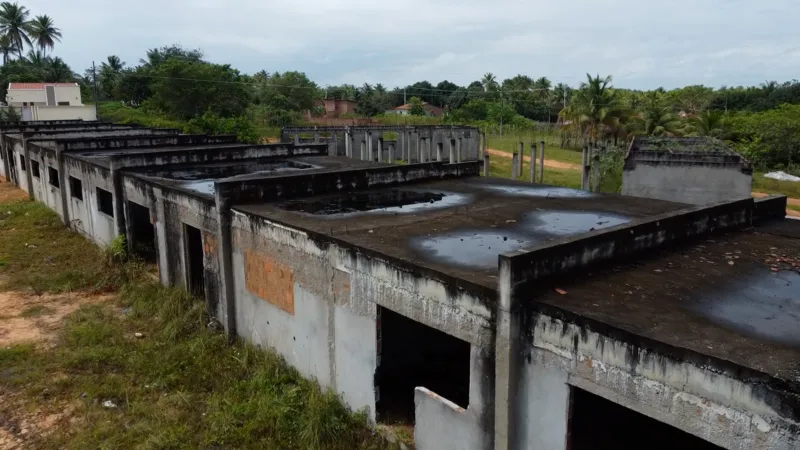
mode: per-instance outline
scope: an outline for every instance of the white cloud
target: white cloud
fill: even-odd
[[[24,0],[34,14],[49,13],[64,33],[63,42],[55,51],[78,71],[114,53],[133,64],[150,48],[177,42],[189,48],[201,47],[211,61],[229,63],[245,72],[303,70],[320,84],[378,82],[391,86],[427,79],[435,83],[445,78],[464,85],[490,71],[502,79],[520,73],[575,84],[582,80],[586,72],[614,75],[616,85],[644,88],[702,83],[718,86],[761,82],[767,79],[784,80],[794,78],[800,68],[800,50],[796,46],[800,33],[793,22],[795,1],[775,0],[761,6],[749,0],[676,0],[660,5],[634,0],[535,2],[520,0],[396,0],[389,2],[369,0],[270,0],[141,0],[137,2],[109,2],[105,0]]]

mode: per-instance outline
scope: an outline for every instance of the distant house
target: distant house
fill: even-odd
[[[23,121],[38,120],[69,120],[73,119],[96,120],[95,110],[93,106],[86,106],[82,104],[80,88],[77,83],[21,83],[13,82],[9,84],[6,96],[6,102],[8,106],[20,110]]]
[[[356,114],[356,110],[357,102],[349,100],[329,98],[325,99],[314,101],[314,109],[322,108],[323,113],[322,117],[329,118],[339,118],[345,115],[352,115]]]
[[[425,111],[425,115],[431,117],[439,117],[443,115],[443,109],[439,107],[430,104],[426,102],[423,102],[423,108]],[[411,104],[405,104],[395,108],[391,110],[386,111],[387,114],[406,115],[410,115]]]

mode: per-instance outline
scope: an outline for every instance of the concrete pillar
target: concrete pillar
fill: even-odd
[[[583,146],[582,150],[581,169],[581,182],[580,186],[581,190],[586,190],[586,180],[587,168],[586,170],[587,162],[587,148]]]
[[[512,314],[512,304],[514,300],[511,285],[512,279],[510,261],[506,259],[501,259],[499,275],[499,290],[495,328],[495,386],[494,404],[495,408],[494,427],[494,450],[509,450],[521,447],[524,443],[514,442],[514,438],[517,434],[516,425],[516,400],[519,395],[517,388],[520,367],[526,363],[521,360],[523,354],[520,343],[520,323],[521,314]]]
[[[454,139],[450,139],[449,163],[451,164],[455,163],[456,159],[455,150],[455,141]]]
[[[462,148],[463,138],[459,137],[456,144],[456,162],[460,163],[462,160]]]
[[[319,131],[314,131],[313,135],[314,143],[320,143],[320,135]]]
[[[544,165],[545,157],[545,143],[544,141],[540,141],[540,156],[539,154],[540,162],[540,166],[539,183],[543,183],[544,172],[545,164]]]
[[[484,153],[483,154],[483,175],[487,177],[490,175],[490,156],[488,152]]]
[[[537,147],[535,142],[531,142],[531,160],[529,169],[530,173],[530,179],[531,183],[536,183],[537,168]]]
[[[156,218],[155,227],[155,232],[158,249],[158,264],[159,278],[162,285],[167,286],[171,286],[173,282],[169,268],[169,259],[166,226],[166,216],[164,196],[162,192],[158,188],[154,188],[154,199],[155,203],[154,208]]]
[[[514,151],[512,155],[511,174],[511,178],[512,180],[516,180],[519,172],[520,171],[519,166],[518,168],[520,162],[519,160],[519,156],[518,152]]]
[[[518,178],[522,178],[523,174],[524,160],[525,162],[524,153],[524,143],[520,140],[518,147],[519,156],[519,160],[517,176]]]
[[[110,166],[110,171],[113,189],[113,208],[117,234],[122,235],[126,234],[124,211],[124,190],[120,168],[116,166],[113,157]]]
[[[352,157],[352,136],[348,127],[348,129],[345,133],[345,156],[349,158]]]
[[[4,133],[0,132],[0,152],[2,152],[3,167],[4,169],[5,177],[7,181],[11,181],[10,169],[8,152],[7,150],[7,146],[5,142]]]
[[[232,251],[231,200],[224,184],[218,183],[215,192],[215,200],[217,215],[217,244],[219,263],[220,294],[223,305],[224,317],[220,318],[230,340],[234,339],[237,335],[234,280],[233,270]]]
[[[395,162],[395,143],[390,143],[388,146],[388,162],[392,164],[396,163]]]
[[[300,138],[299,133],[295,133],[294,136],[294,143],[295,145],[299,145],[300,141]]]
[[[67,182],[68,178],[66,174],[64,156],[62,150],[56,149],[57,168],[59,175],[59,181],[62,210],[62,219],[65,226],[69,228],[71,219],[69,213],[67,188],[68,190]]]
[[[364,160],[368,159],[367,158],[367,151],[366,142],[367,141],[363,140],[361,142],[359,159]]]
[[[422,138],[420,132],[417,130],[415,130],[416,136],[415,143],[416,141],[416,148],[414,152],[414,154],[416,157],[416,162],[421,162],[421,154],[422,144],[421,146]]]
[[[383,155],[384,141],[383,137],[379,137],[378,139],[377,150],[377,161],[379,162],[383,162]]]
[[[594,147],[594,154],[592,162],[592,178],[593,192],[600,192],[600,168],[599,166],[601,149],[598,147]]]
[[[435,145],[437,145],[437,148],[436,161],[441,162],[443,159],[443,143],[439,142]]]
[[[367,155],[365,159],[370,161],[374,161],[373,150],[372,136],[372,132],[370,131],[366,133],[366,149]]]
[[[28,138],[23,138],[22,142],[23,144],[23,156],[25,160],[25,175],[28,194],[31,199],[35,199],[35,194],[32,185],[32,174],[30,158],[30,153],[28,141]],[[48,169],[43,165],[39,170],[45,171]]]

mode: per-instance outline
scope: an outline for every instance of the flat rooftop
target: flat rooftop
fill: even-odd
[[[506,252],[535,247],[552,240],[623,224],[632,220],[685,208],[683,204],[655,200],[594,193],[566,188],[481,177],[466,177],[415,183],[393,187],[294,199],[282,202],[238,205],[233,209],[257,215],[297,228],[332,237],[360,247],[438,271],[493,290],[497,289],[498,255]]]
[[[569,321],[603,324],[640,336],[746,367],[792,383],[798,392],[800,380],[800,221],[785,220],[766,224],[747,231],[734,232],[670,250],[663,250],[625,263],[545,281],[537,300],[544,311],[566,315]],[[556,288],[567,293],[559,294]]]
[[[377,164],[345,157],[333,156],[269,156],[231,161],[221,161],[202,163],[175,164],[163,166],[133,167],[126,168],[126,172],[154,183],[208,199],[214,199],[215,182],[223,180],[227,181],[268,178],[283,175],[300,173],[309,174],[364,167],[377,167]],[[208,146],[204,148],[216,148],[217,145]]]
[[[200,150],[217,149],[232,149],[253,147],[253,145],[237,143],[205,143],[201,144],[145,147],[128,147],[104,149],[72,151],[67,152],[70,156],[85,160],[102,167],[109,168],[112,157],[119,156],[151,155],[156,156],[161,153],[180,152],[188,152]],[[171,136],[143,136],[146,138],[168,138]],[[127,136],[125,138],[136,138],[139,136]]]

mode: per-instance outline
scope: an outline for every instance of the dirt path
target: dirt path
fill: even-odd
[[[545,159],[544,163],[545,167],[557,168],[557,169],[580,170],[581,168],[579,164],[566,163],[564,162],[549,159]],[[487,150],[490,155],[510,159],[512,158],[512,154],[498,149],[488,148]],[[530,162],[530,157],[531,156],[527,155],[523,157],[525,162]]]

